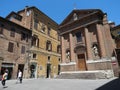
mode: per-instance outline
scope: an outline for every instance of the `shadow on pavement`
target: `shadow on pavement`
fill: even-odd
[[[8,88],[8,86],[4,86],[3,88]]]
[[[116,78],[118,79],[115,79],[109,82],[98,88],[95,90],[120,90],[120,78]]]

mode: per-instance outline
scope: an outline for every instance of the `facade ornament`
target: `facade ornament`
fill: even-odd
[[[93,52],[95,56],[98,56],[99,52],[98,54],[98,49],[97,45],[93,45]]]
[[[78,17],[76,13],[74,13],[73,16],[74,21],[79,19],[78,18]]]
[[[67,51],[66,53],[66,57],[69,61],[70,57],[70,51]]]

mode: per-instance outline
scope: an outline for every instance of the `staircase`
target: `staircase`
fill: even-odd
[[[110,78],[114,77],[113,72],[110,70],[100,70],[98,71],[81,71],[67,72],[61,72],[60,75],[59,75],[55,78],[60,79],[103,79]]]

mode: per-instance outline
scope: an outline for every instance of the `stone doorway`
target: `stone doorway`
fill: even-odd
[[[33,63],[30,67],[30,78],[35,78],[35,75],[36,67]]]

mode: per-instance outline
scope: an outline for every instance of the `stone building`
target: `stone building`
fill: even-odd
[[[82,72],[87,71],[103,73],[100,75],[106,75],[102,77],[110,77],[114,76],[113,70],[114,71],[113,67],[114,67],[111,62],[116,60],[114,53],[115,44],[111,36],[110,30],[110,26],[107,19],[107,14],[98,9],[84,9],[82,10],[73,10],[63,21],[60,25],[59,28],[61,39],[62,54],[61,73],[63,72],[64,73],[69,71],[70,73],[75,71],[75,73],[80,71]],[[99,76],[98,77],[99,79]]]
[[[56,77],[60,71],[59,64],[61,58],[60,51],[60,43],[58,33],[58,24],[42,12],[37,8],[35,7],[26,7],[25,9],[21,10],[16,13],[15,12],[11,12],[6,18],[11,21],[16,23],[22,26],[31,30],[32,32],[32,38],[31,47],[28,51],[29,55],[29,69],[30,67],[29,73],[31,78],[36,78],[40,77],[45,78],[45,77],[49,78]],[[21,20],[17,20],[16,18],[16,14],[20,16]]]
[[[17,24],[10,21],[1,17],[0,18],[0,58],[1,60],[2,58],[2,62],[0,59],[1,65],[0,63],[0,71],[2,75],[6,69],[8,72],[8,79],[15,78],[17,77],[18,68],[19,69],[24,73],[23,76],[27,78],[28,76],[27,77],[28,69],[28,58],[27,60],[28,54],[25,52],[30,48],[31,42],[31,38],[32,34],[30,30]],[[18,17],[19,19],[19,16]]]
[[[111,30],[111,34],[115,42],[116,46],[115,50],[116,52],[116,54],[115,54],[117,58],[119,66],[120,68],[120,25],[116,25],[118,26],[114,26]],[[116,63],[116,62],[115,61],[115,63]],[[120,70],[119,69],[119,71],[120,71]]]

